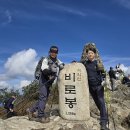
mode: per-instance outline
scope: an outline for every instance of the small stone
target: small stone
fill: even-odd
[[[69,129],[73,128],[74,125],[72,123],[68,123],[67,126],[67,128],[71,128]]]
[[[60,120],[60,117],[58,116],[53,119],[55,122]]]

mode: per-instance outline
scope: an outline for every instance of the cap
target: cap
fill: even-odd
[[[51,45],[50,50],[49,52],[58,53],[58,47],[56,46],[52,46]]]

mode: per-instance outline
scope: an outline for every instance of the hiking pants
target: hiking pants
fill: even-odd
[[[7,116],[6,114],[7,118],[9,118],[15,116],[17,116],[16,112],[13,111],[12,113],[8,108],[7,110]]]
[[[100,124],[107,124],[108,120],[108,119],[105,106],[104,95],[104,90],[103,86],[99,85],[97,86],[89,86],[89,90],[92,97],[94,101],[100,112]]]
[[[114,78],[110,78],[111,83],[111,87],[112,91],[114,91],[116,87],[115,80]]]
[[[46,80],[41,78],[39,81],[39,98],[35,105],[30,109],[31,112],[35,112],[38,111],[38,117],[44,117],[45,116],[44,111],[45,107],[48,97],[48,96],[50,92],[49,87],[51,86],[45,82],[48,82]]]

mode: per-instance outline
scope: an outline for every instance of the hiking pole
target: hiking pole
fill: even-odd
[[[109,113],[108,115],[109,111],[108,106],[109,104],[111,109],[111,101],[110,96],[111,98],[110,91],[107,86],[108,86],[107,79],[106,80],[105,83],[106,81],[105,86],[105,95],[107,107],[107,111],[108,121],[108,129],[109,127]],[[112,114],[112,118],[114,127],[114,130],[116,130],[115,119],[114,121],[113,110],[111,116]],[[106,76],[106,78],[107,78],[107,77]]]
[[[109,113],[108,109],[108,105],[107,107],[107,111],[108,123],[108,129],[109,127],[109,116],[108,111]]]
[[[109,127],[109,116],[108,111],[109,113],[108,106],[109,103],[111,109],[111,99],[110,90],[107,88],[109,88],[109,84],[107,80],[108,80],[107,77],[107,72],[106,74],[106,81],[104,82],[106,82],[105,86],[106,92],[106,97],[107,101],[106,99],[107,108],[108,122],[108,129]],[[112,117],[114,128],[114,130],[116,130],[116,128],[115,121],[113,115],[113,110],[112,113]]]
[[[110,102],[110,93],[108,87],[107,76],[107,72],[105,72],[105,78],[104,83],[105,81],[104,87],[105,85],[104,89],[105,87],[105,99],[107,111],[108,125],[108,129],[109,127],[109,109],[108,109]]]
[[[109,127],[109,110],[108,109],[109,105],[108,105],[110,101],[109,98],[110,100],[108,92],[108,89],[105,85],[105,96],[106,100],[105,98],[107,111],[108,124],[108,129]]]
[[[57,89],[55,88],[59,86],[58,85],[57,81],[56,82],[56,86],[55,84],[54,89],[52,101],[50,106],[50,110],[52,110],[52,108],[53,102],[55,98],[54,99],[56,92]],[[60,72],[60,68],[59,67],[61,66],[58,66],[58,70],[56,76],[57,79],[55,79],[58,80],[58,77]]]

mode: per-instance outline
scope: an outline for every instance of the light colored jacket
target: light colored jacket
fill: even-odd
[[[58,58],[57,60],[57,73],[56,74],[57,76],[54,81],[52,85],[55,86],[57,83],[57,78],[59,74],[59,71],[64,68],[63,67],[63,65],[64,67],[63,62],[61,62]],[[52,60],[47,57],[45,58],[44,59],[42,62],[41,70],[43,71],[45,69],[49,69],[49,64],[50,60],[49,62],[50,59],[52,63],[53,62],[55,65],[55,61],[54,63]]]

